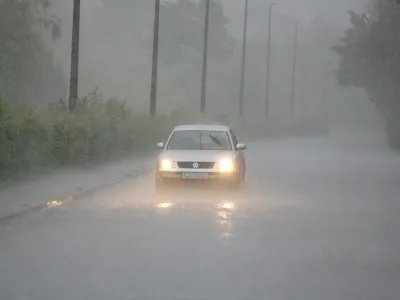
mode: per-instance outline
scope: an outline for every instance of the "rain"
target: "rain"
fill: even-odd
[[[175,300],[338,299],[400,299],[400,184],[400,104],[399,99],[400,3],[392,0],[20,0],[0,0],[0,300],[105,299]]]

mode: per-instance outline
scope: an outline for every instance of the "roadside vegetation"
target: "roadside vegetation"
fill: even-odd
[[[167,120],[162,118],[154,120],[139,115],[135,115],[127,108],[123,102],[117,99],[109,99],[105,101],[97,93],[93,93],[79,101],[76,112],[70,113],[65,104],[61,102],[46,109],[37,109],[27,106],[11,106],[4,101],[0,101],[0,178],[5,179],[18,175],[45,170],[51,168],[69,165],[84,166],[92,163],[96,163],[119,156],[144,151],[161,134]]]
[[[235,117],[216,115],[202,115],[179,111],[170,114],[153,117],[135,112],[127,106],[125,102],[115,98],[106,99],[96,91],[80,100],[74,113],[69,112],[65,103],[60,102],[43,109],[34,108],[29,106],[12,106],[4,101],[0,101],[0,179],[4,180],[50,170],[57,167],[70,166],[83,167],[122,157],[128,155],[150,153],[155,150],[155,142],[164,140],[173,126],[183,123],[201,122],[206,123],[218,123],[231,125],[243,141],[254,140],[258,138],[310,135],[323,135],[328,133],[328,126],[323,120],[313,119],[267,120],[255,122],[254,120],[239,120]]]
[[[368,14],[360,14],[350,11],[350,15],[352,27],[345,32],[340,44],[332,48],[340,57],[340,62],[337,74],[338,83],[344,86],[353,86],[362,88],[366,93],[382,114],[386,122],[386,132],[389,145],[394,149],[400,151],[400,62],[399,58],[400,48],[400,37],[398,31],[400,27],[400,2],[397,0],[371,0]]]

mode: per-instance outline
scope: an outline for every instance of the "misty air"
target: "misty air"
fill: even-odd
[[[400,59],[400,2],[394,0],[14,0],[0,0],[0,300],[104,299],[123,300],[312,300],[331,299],[354,300],[400,300]]]

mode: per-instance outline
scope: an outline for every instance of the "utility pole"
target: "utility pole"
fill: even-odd
[[[156,116],[157,100],[157,92],[158,60],[158,56],[159,34],[159,26],[160,4],[160,0],[155,0],[154,24],[153,40],[153,44],[152,67],[151,81],[150,104],[150,116]]]
[[[70,79],[69,102],[68,101],[69,106],[69,110],[72,111],[76,106],[78,98],[78,91],[79,69],[79,52],[80,30],[80,8],[81,0],[74,0],[73,9],[73,20],[72,37],[71,56]]]
[[[272,19],[272,10],[273,6],[277,4],[276,2],[269,4],[269,9],[268,28],[267,49],[267,55],[266,76],[266,91],[265,110],[265,114],[266,118],[269,114],[270,96],[270,67],[271,47],[271,39]]]
[[[206,94],[207,74],[208,52],[208,43],[209,21],[210,0],[206,0],[205,17],[204,39],[203,48],[203,60],[202,71],[201,92],[201,102],[200,109],[201,113],[205,113],[206,107]]]
[[[248,8],[248,0],[245,0],[245,8],[244,19],[243,40],[242,56],[241,73],[240,91],[239,106],[239,116],[243,116],[243,105],[245,78],[246,58],[246,48],[247,32],[247,28]]]
[[[295,101],[295,97],[296,79],[296,75],[297,55],[297,49],[298,31],[298,27],[300,23],[300,22],[297,21],[295,27],[294,43],[293,50],[292,72],[291,90],[290,107],[290,116],[294,117]]]
[[[322,90],[321,101],[322,113],[324,118],[329,116],[328,112],[329,112],[327,93],[328,87],[328,83],[329,79],[328,74],[330,74],[328,70],[328,64],[326,61],[323,67],[323,74],[321,74],[322,82]]]

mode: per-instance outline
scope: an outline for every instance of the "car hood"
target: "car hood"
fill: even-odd
[[[203,150],[165,150],[160,153],[159,157],[162,159],[169,159],[173,161],[183,161],[204,162],[214,162],[222,159],[233,158],[235,155],[233,151]]]

